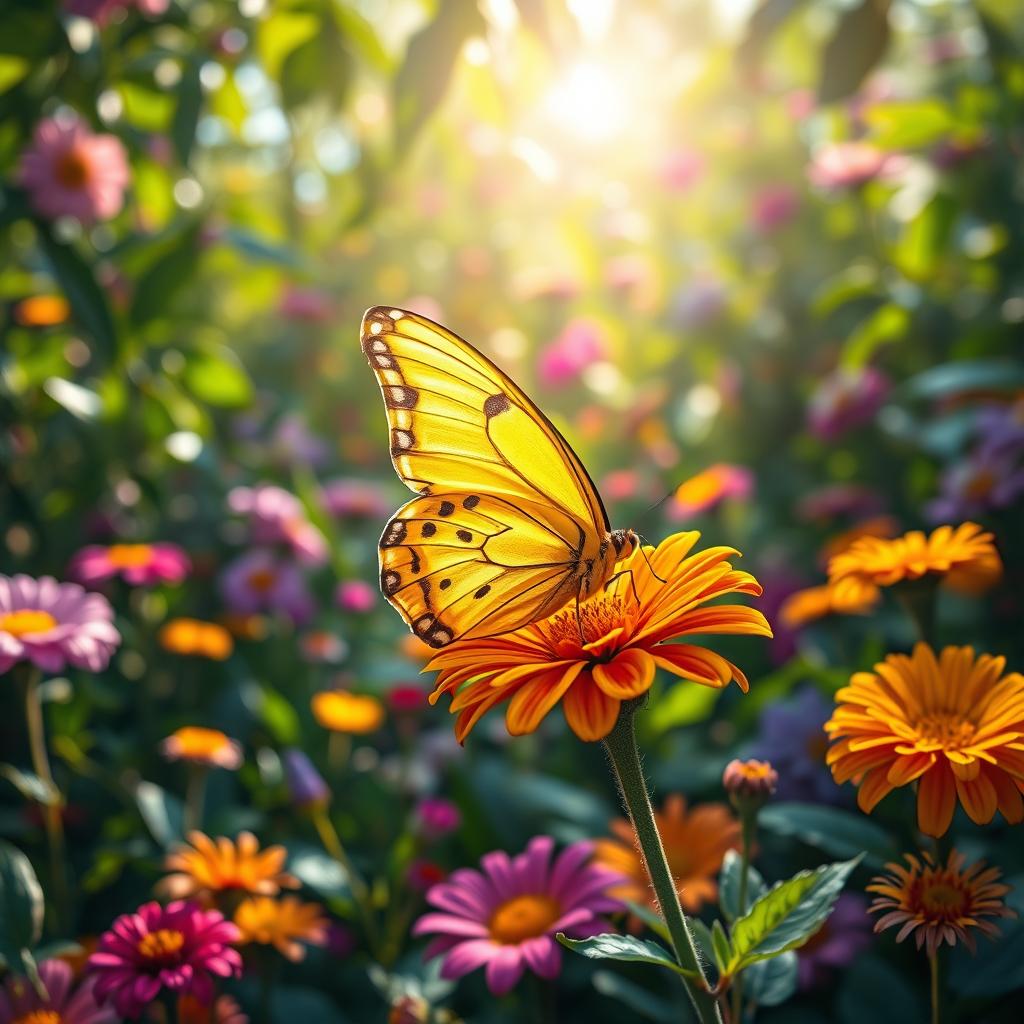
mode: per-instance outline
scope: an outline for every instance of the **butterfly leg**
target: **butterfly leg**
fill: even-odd
[[[623,576],[628,575],[630,579],[631,588],[635,599],[638,605],[641,603],[639,595],[636,586],[634,573],[631,568],[627,568],[616,573],[609,578],[605,584],[605,590],[619,578]]]

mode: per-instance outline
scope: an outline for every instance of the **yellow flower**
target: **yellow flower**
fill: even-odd
[[[974,953],[977,944],[971,930],[977,929],[992,938],[1000,933],[994,922],[982,918],[1017,916],[1015,912],[1004,905],[1003,898],[1011,887],[997,882],[1001,872],[995,867],[984,870],[984,862],[979,862],[964,870],[964,856],[951,850],[947,863],[936,865],[929,853],[923,853],[923,861],[912,855],[904,854],[910,869],[894,863],[885,865],[892,875],[875,877],[866,891],[878,894],[868,912],[884,912],[875,925],[876,933],[898,925],[897,943],[914,933],[917,949],[925,946],[929,956],[933,956],[944,941],[953,947],[959,939]]]
[[[168,899],[209,898],[214,894],[228,891],[273,896],[283,887],[296,889],[298,881],[283,870],[286,858],[286,849],[278,844],[261,850],[257,838],[248,831],[240,832],[235,842],[226,837],[211,838],[199,831],[193,831],[187,836],[189,845],[181,844],[165,860],[164,869],[170,873],[158,885],[158,891]]]
[[[837,784],[852,780],[858,785],[858,805],[867,814],[891,791],[917,780],[918,826],[927,835],[940,836],[948,830],[958,798],[970,818],[979,825],[990,822],[998,809],[1010,824],[1024,819],[1024,677],[1014,672],[1003,676],[1005,658],[983,654],[976,659],[972,647],[946,647],[937,658],[929,645],[918,643],[911,656],[891,654],[871,672],[854,673],[849,685],[836,693],[837,708],[824,729],[834,742],[826,756]]]
[[[320,945],[326,944],[328,923],[319,904],[303,902],[293,896],[285,896],[276,900],[268,896],[254,896],[243,901],[235,911],[234,922],[241,934],[239,945],[253,943],[273,946],[291,961],[304,959],[305,951],[301,943]]]
[[[235,770],[242,764],[242,753],[240,745],[218,730],[195,726],[186,726],[177,730],[164,740],[161,745],[161,751],[168,760],[183,760],[191,763]]]
[[[168,621],[160,630],[159,641],[164,648],[173,653],[198,656],[220,661],[227,659],[233,651],[233,641],[229,632],[223,626],[188,618],[179,618]]]
[[[993,536],[974,523],[966,522],[955,528],[947,525],[939,527],[928,536],[917,530],[892,540],[864,536],[829,561],[829,583],[839,591],[854,583],[887,586],[928,576],[940,577],[943,583],[951,588],[978,594],[998,581],[1002,573],[1002,565],[993,542]]]
[[[842,588],[826,584],[803,589],[788,596],[780,608],[779,619],[787,628],[795,629],[831,614],[864,614],[872,610],[878,603],[880,592],[877,586],[870,582],[850,579]]]
[[[316,721],[324,728],[337,732],[356,734],[364,734],[374,732],[382,725],[385,715],[383,703],[373,696],[356,694],[343,690],[333,690],[315,694],[310,703]]]

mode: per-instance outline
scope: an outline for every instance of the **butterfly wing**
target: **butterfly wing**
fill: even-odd
[[[380,384],[388,416],[393,463],[401,479],[421,496],[405,505],[387,525],[381,539],[381,589],[420,637],[437,647],[460,637],[493,635],[515,629],[548,614],[577,593],[582,565],[594,558],[609,528],[603,504],[583,465],[559,432],[506,375],[462,339],[418,314],[377,306],[364,315],[361,346]]]

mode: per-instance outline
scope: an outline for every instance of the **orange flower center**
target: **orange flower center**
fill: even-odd
[[[36,1009],[13,1020],[12,1024],[61,1024],[62,1020],[61,1016],[56,1010]]]
[[[73,189],[80,189],[84,187],[90,178],[90,170],[88,162],[80,151],[75,147],[60,156],[55,165],[55,176],[60,184],[66,188]]]
[[[261,569],[254,571],[248,575],[248,582],[250,587],[255,591],[262,594],[269,592],[275,584],[276,580],[276,575],[271,569]]]
[[[982,499],[988,496],[997,482],[995,474],[988,470],[983,470],[975,474],[968,483],[966,489],[967,498]]]
[[[150,562],[152,555],[152,550],[150,546],[145,544],[117,544],[108,548],[107,555],[109,561],[114,567],[124,569],[141,567],[146,565]]]
[[[528,894],[513,898],[499,905],[492,916],[489,925],[491,937],[497,943],[507,945],[516,945],[530,938],[542,936],[561,915],[561,909],[557,902],[548,896],[540,894]]]
[[[137,949],[140,954],[148,959],[163,960],[172,960],[181,949],[184,944],[185,938],[183,933],[177,930],[167,929],[160,929],[143,935],[137,945]]]
[[[35,609],[23,609],[0,615],[0,632],[6,632],[16,637],[47,632],[58,625],[57,620],[48,612]]]
[[[957,749],[972,743],[977,727],[960,712],[937,711],[924,713],[913,723],[921,739],[930,744],[935,744],[945,749]]]
[[[919,896],[921,909],[929,918],[955,920],[967,915],[969,910],[969,900],[966,892],[947,881],[937,880],[931,882],[923,881]]]
[[[583,645],[600,641],[614,631],[623,628],[626,623],[626,612],[622,602],[617,596],[605,595],[580,604],[578,610],[575,605],[553,617],[544,626],[551,645],[561,654],[560,646],[564,644],[578,652]]]

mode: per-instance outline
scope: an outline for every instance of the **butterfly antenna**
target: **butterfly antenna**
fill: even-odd
[[[645,542],[645,538],[641,535],[637,534],[640,541],[639,549],[652,575],[664,585],[668,582],[667,578],[663,578],[655,571],[644,546]]]

